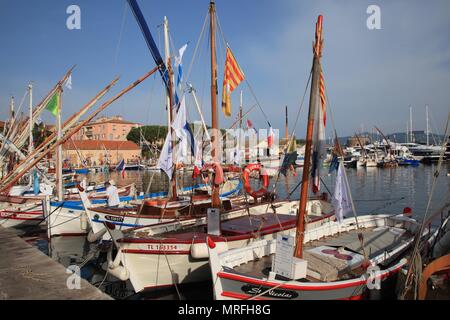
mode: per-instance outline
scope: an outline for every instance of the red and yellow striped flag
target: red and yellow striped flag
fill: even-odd
[[[239,66],[230,49],[231,48],[227,48],[225,69],[224,78],[222,98],[222,109],[226,117],[231,117],[231,97],[230,99],[231,94],[236,88],[245,78],[244,74]]]
[[[326,99],[325,86],[324,79],[322,71],[321,70],[320,77],[320,95],[322,111],[323,118],[323,122],[324,128],[326,125]]]

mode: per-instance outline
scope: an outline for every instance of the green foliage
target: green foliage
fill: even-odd
[[[34,125],[33,130],[33,142],[35,147],[40,145],[47,137],[51,135],[51,131],[47,128],[45,124],[42,121],[42,123],[38,125],[36,124]]]
[[[133,128],[129,133],[127,136],[127,140],[132,141],[139,145],[140,141],[141,134],[144,139],[151,143],[155,143],[159,141],[164,141],[168,131],[167,126],[142,126],[144,127],[137,128]]]

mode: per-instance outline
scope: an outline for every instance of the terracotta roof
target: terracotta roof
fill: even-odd
[[[105,147],[108,150],[139,150],[141,149],[138,145],[131,141],[119,141],[97,140],[70,140],[63,144],[63,150],[77,150],[75,149],[83,150],[104,150]]]
[[[108,123],[123,124],[140,125],[137,123],[135,123],[123,120],[115,119],[109,119],[105,120],[100,120],[89,123],[88,125],[94,125]]]

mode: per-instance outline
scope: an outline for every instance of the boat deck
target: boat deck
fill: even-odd
[[[272,230],[282,228],[293,228],[295,225],[296,217],[291,215],[267,213],[266,214],[245,216],[240,217],[221,222],[221,236],[213,237],[215,239],[239,237],[260,232],[269,232]],[[192,241],[193,239],[206,241],[207,231],[207,225],[200,225],[198,226],[192,226],[186,229],[182,227],[180,230],[167,232],[157,236],[149,237],[146,232],[140,232],[136,231],[132,236],[139,238],[150,238],[164,240]]]
[[[354,230],[307,243],[304,247],[304,254],[303,258],[308,261],[308,278],[300,280],[305,282],[312,281],[316,282],[344,280],[353,277],[362,275],[364,271],[361,266],[361,263],[350,264],[349,261],[354,261],[361,260],[365,251],[370,259],[397,246],[403,242],[411,239],[412,234],[402,229],[382,227],[380,228],[368,228],[359,230]],[[234,267],[233,270],[238,273],[247,275],[258,278],[267,278],[272,268],[272,261],[275,255],[271,255]],[[358,238],[358,233],[362,233],[364,238],[364,251]],[[316,250],[322,247],[332,247],[321,251]],[[277,275],[276,279],[281,280],[289,280]],[[345,248],[346,251],[339,251],[338,248]],[[322,252],[332,255],[329,257]]]

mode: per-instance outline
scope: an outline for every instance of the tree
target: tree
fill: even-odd
[[[135,142],[137,144],[139,144],[141,140],[141,135],[147,141],[153,144],[164,140],[166,136],[168,131],[166,126],[143,126],[141,127],[132,129],[127,136],[127,140]]]
[[[33,132],[33,142],[35,147],[39,146],[47,137],[51,135],[52,132],[42,121],[39,125],[35,124],[34,123]]]

